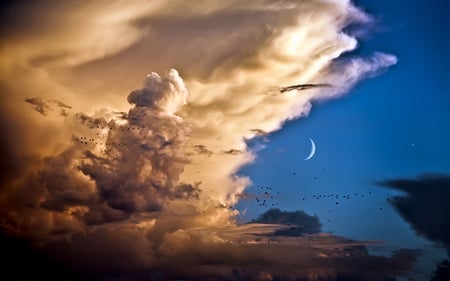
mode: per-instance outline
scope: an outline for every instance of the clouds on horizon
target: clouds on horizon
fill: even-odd
[[[13,139],[2,145],[2,155],[8,155],[2,166],[15,162],[10,175],[1,178],[0,207],[2,232],[34,242],[44,252],[77,269],[87,272],[139,279],[150,273],[161,273],[166,277],[200,280],[209,278],[239,280],[248,278],[262,280],[302,278],[316,280],[327,276],[350,275],[367,280],[407,273],[418,253],[401,251],[388,258],[369,255],[364,243],[321,233],[318,219],[303,213],[268,212],[259,219],[260,224],[236,225],[237,210],[233,208],[252,179],[235,174],[244,165],[256,159],[256,152],[248,149],[246,140],[279,130],[285,121],[309,115],[313,101],[340,97],[358,81],[396,63],[395,56],[376,52],[369,58],[354,57],[339,59],[341,55],[357,48],[357,39],[342,31],[348,24],[365,25],[371,18],[348,1],[281,1],[270,3],[262,1],[204,1],[194,7],[182,1],[136,2],[132,5],[119,1],[111,2],[18,3],[3,11],[9,25],[1,31],[5,39],[0,55],[1,121],[6,124],[0,129]],[[316,84],[329,83],[333,88],[314,88],[307,91],[273,96],[266,94],[269,86],[296,85],[300,83]],[[285,223],[302,224],[302,232],[291,235]],[[63,116],[49,114],[54,106],[64,111]],[[366,263],[373,264],[372,270],[362,271],[361,266]]]
[[[22,262],[34,262],[28,258],[42,257],[36,261],[40,268],[49,269],[57,265],[58,271],[40,270],[30,276],[35,279],[62,278],[68,279],[101,280],[105,278],[135,280],[220,280],[367,280],[382,280],[396,276],[407,276],[419,253],[413,250],[397,250],[389,257],[369,255],[366,245],[372,242],[360,242],[322,233],[303,236],[291,236],[280,233],[273,235],[274,231],[281,228],[289,229],[289,226],[266,224],[251,224],[228,227],[212,227],[179,229],[165,235],[163,242],[157,247],[137,225],[125,224],[121,228],[105,225],[96,228],[86,234],[75,234],[68,240],[59,240],[47,243],[41,248],[24,248],[20,241],[0,239],[0,242],[8,242],[5,248],[23,255]],[[19,278],[30,277],[29,271],[14,272],[9,268],[4,273],[11,273],[11,277]],[[9,247],[15,245],[14,249]]]

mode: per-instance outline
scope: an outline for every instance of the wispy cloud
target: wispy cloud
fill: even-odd
[[[48,101],[38,97],[34,97],[32,98],[25,98],[24,102],[31,104],[36,111],[41,114],[45,116],[47,116],[49,113],[54,111],[56,106],[57,107],[62,108],[60,111],[60,115],[66,117],[67,117],[67,109],[71,109],[72,107],[58,100],[54,100]]]

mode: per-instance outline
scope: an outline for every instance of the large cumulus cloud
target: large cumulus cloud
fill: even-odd
[[[126,219],[137,213],[142,214],[161,211],[166,201],[182,199],[186,201],[198,199],[200,191],[198,183],[179,183],[179,177],[187,160],[184,150],[188,128],[181,118],[174,115],[172,109],[183,105],[188,94],[183,82],[176,71],[171,69],[163,79],[155,74],[148,76],[143,88],[130,93],[129,100],[136,106],[129,110],[126,120],[91,116],[84,114],[76,114],[72,116],[78,127],[72,137],[72,144],[57,155],[45,158],[36,172],[31,174],[23,184],[9,190],[10,194],[4,198],[6,215],[3,224],[12,231],[21,227],[17,221],[23,217],[30,217],[21,222],[23,227],[28,228],[27,224],[39,217],[43,220],[39,228],[47,228],[48,233],[69,233],[74,230],[83,231],[83,225],[98,224]],[[16,218],[16,212],[24,212]],[[32,190],[24,194],[26,189]],[[12,206],[13,202],[20,205]]]
[[[369,280],[406,273],[417,253],[401,251],[388,258],[370,256],[362,243],[321,233],[318,219],[301,212],[289,213],[274,211],[264,214],[256,224],[236,225],[237,210],[232,209],[252,180],[235,174],[239,168],[253,160],[257,155],[248,149],[245,140],[280,129],[285,121],[308,115],[313,101],[337,97],[345,93],[358,81],[396,63],[395,56],[378,52],[368,57],[339,57],[357,47],[357,38],[342,31],[349,24],[363,25],[370,22],[370,17],[347,1],[288,1],[203,1],[195,5],[182,1],[136,1],[131,5],[121,1],[65,2],[17,3],[2,11],[2,47],[0,51],[1,131],[11,139],[2,142],[2,167],[7,167],[8,174],[1,177],[0,209],[2,233],[31,241],[33,249],[57,259],[75,271],[106,277],[135,279],[158,278],[257,280],[338,278],[339,274],[357,276]],[[270,94],[270,90],[301,83],[327,83],[333,87],[310,89],[300,92]],[[286,223],[307,226],[293,236]],[[156,71],[147,75],[142,86],[137,86],[149,70]]]

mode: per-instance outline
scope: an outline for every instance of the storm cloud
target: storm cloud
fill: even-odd
[[[258,155],[247,147],[247,140],[279,130],[287,120],[308,116],[313,101],[340,97],[359,81],[396,63],[396,56],[376,52],[367,57],[339,56],[357,48],[357,38],[342,32],[350,23],[361,25],[370,23],[370,17],[347,1],[201,1],[195,6],[183,1],[165,1],[151,2],[137,0],[131,4],[119,1],[71,2],[16,3],[2,12],[2,43],[5,47],[0,50],[1,121],[8,126],[2,128],[12,139],[5,142],[2,164],[12,173],[2,177],[0,200],[1,230],[7,239],[14,237],[28,246],[23,252],[32,251],[68,267],[67,271],[97,278],[212,280],[338,279],[342,276],[356,276],[361,280],[378,280],[387,276],[407,275],[418,253],[404,250],[393,253],[390,258],[369,255],[366,246],[374,242],[354,241],[321,232],[318,219],[303,212],[268,211],[252,224],[237,225],[238,211],[234,208],[251,182],[249,178],[236,174],[241,167],[252,162]],[[328,82],[334,87],[313,87],[301,94],[266,95],[271,85],[316,85]],[[299,225],[301,231],[291,236],[288,224]]]
[[[294,235],[309,234],[320,233],[322,226],[317,216],[311,216],[306,213],[302,211],[282,211],[278,209],[271,209],[266,212],[262,214],[255,220],[253,222],[257,223],[280,224],[284,224],[290,227],[287,229],[279,230],[274,234],[283,235]]]
[[[56,110],[58,106],[60,109],[60,115],[65,117],[69,116],[67,110],[72,108],[72,107],[58,100],[47,101],[42,99],[38,97],[34,97],[32,98],[25,98],[25,102],[30,104],[33,106],[34,110],[43,115],[46,116],[51,112]]]
[[[380,186],[386,187],[405,192],[405,195],[399,195],[389,198],[389,202],[397,211],[412,227],[417,233],[431,240],[444,244],[449,252],[450,250],[450,226],[448,222],[448,215],[450,212],[450,176],[446,174],[424,174],[415,179],[391,179],[378,182]]]
[[[48,110],[50,109],[50,106],[40,98],[26,98],[25,101],[26,102],[31,104],[36,111],[43,115],[46,115]]]

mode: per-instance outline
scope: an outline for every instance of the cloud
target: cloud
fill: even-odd
[[[94,3],[41,1],[37,3],[17,3],[2,12],[2,35],[4,47],[0,52],[0,111],[1,129],[10,139],[2,142],[2,167],[7,167],[8,175],[2,175],[0,198],[0,224],[5,235],[27,239],[39,253],[45,253],[78,272],[88,272],[101,277],[140,279],[150,275],[191,280],[214,279],[303,279],[338,278],[339,274],[359,276],[363,279],[406,273],[417,253],[399,252],[388,258],[370,256],[363,246],[367,244],[321,233],[319,220],[300,211],[290,213],[273,210],[260,217],[261,224],[236,225],[238,211],[233,208],[252,181],[236,172],[256,158],[257,149],[248,149],[247,141],[281,129],[285,121],[309,115],[314,100],[334,98],[344,94],[359,80],[378,73],[396,62],[395,56],[376,52],[370,58],[340,56],[357,48],[357,39],[343,32],[347,25],[369,23],[370,17],[347,1],[271,1],[202,1],[195,7],[184,1],[137,1],[133,3],[100,1]],[[299,95],[290,90],[282,95],[267,95],[271,85],[314,85],[327,82],[334,87],[313,87]],[[301,234],[308,233],[312,236],[289,235],[285,223],[304,225]],[[24,104],[24,100],[46,118],[40,118]],[[367,273],[360,271],[364,263],[375,265]]]
[[[289,225],[289,229],[280,230],[274,233],[277,235],[293,235],[312,234],[321,232],[321,228],[322,226],[317,216],[311,216],[302,211],[296,211],[290,212],[286,211],[282,211],[278,209],[271,209],[260,215],[256,220],[252,221],[256,223],[281,224]]]
[[[72,107],[58,100],[48,101],[41,99],[43,98],[36,97],[32,97],[34,98],[26,98],[25,101],[26,102],[32,105],[35,110],[39,113],[45,116],[47,116],[50,112],[54,111],[54,105],[63,109],[60,110],[60,115],[67,118],[68,114],[67,109],[71,109]]]
[[[380,186],[391,188],[405,192],[405,195],[400,195],[390,198],[389,202],[406,221],[408,221],[417,234],[424,236],[429,239],[444,244],[449,251],[450,247],[450,226],[447,221],[447,214],[450,213],[450,176],[445,174],[425,174],[415,179],[391,179],[378,182]]]
[[[74,1],[56,4],[51,1],[42,1],[38,6],[25,3],[15,3],[6,7],[2,12],[2,21],[8,24],[6,28],[1,28],[2,37],[7,39],[6,47],[11,48],[11,42],[21,47],[24,52],[20,55],[14,51],[12,57],[20,56],[20,60],[25,56],[32,61],[34,66],[76,65],[88,61],[104,57],[112,54],[127,47],[132,43],[139,39],[140,31],[127,22],[138,15],[150,11],[153,6],[142,1],[135,1],[134,5],[125,5],[119,2],[111,6],[106,5],[105,0],[97,3],[82,3]],[[22,48],[24,42],[33,43],[33,48]],[[71,38],[70,42],[64,42],[64,38]],[[40,8],[41,12],[36,14],[36,7]],[[28,26],[34,26],[34,31],[29,30]],[[97,18],[91,18],[92,14],[96,14]]]
[[[244,153],[240,150],[236,149],[230,149],[222,152],[225,154],[236,155],[242,154],[240,153]]]
[[[178,185],[178,178],[187,160],[183,152],[185,144],[187,131],[183,128],[183,120],[173,114],[173,109],[183,104],[187,96],[187,92],[182,81],[174,70],[170,70],[164,78],[154,74],[148,76],[142,89],[136,90],[130,93],[128,100],[136,106],[128,112],[128,124],[123,126],[111,121],[107,124],[109,128],[114,128],[108,131],[106,143],[112,144],[103,151],[98,151],[95,155],[85,154],[85,158],[79,167],[82,173],[90,177],[95,183],[100,195],[111,207],[128,212],[143,211],[156,211],[160,209],[165,198],[178,197],[186,193],[186,198],[197,197],[198,188],[184,184]]]
[[[345,277],[354,280],[381,280],[388,277],[407,274],[418,254],[416,251],[398,250],[389,257],[373,256],[369,254],[363,243],[327,234],[319,234],[302,237],[272,236],[271,233],[284,226],[269,224],[251,224],[229,227],[186,228],[165,234],[163,243],[156,247],[141,229],[146,227],[128,223],[119,228],[109,225],[103,225],[85,234],[73,234],[70,239],[51,242],[38,249],[26,246],[23,240],[6,238],[1,240],[9,243],[5,246],[15,245],[13,260],[18,261],[17,256],[22,256],[20,261],[25,266],[37,262],[39,269],[32,277],[44,280],[49,278],[95,280],[108,278],[112,279],[145,280],[151,277],[157,280],[175,280],[179,278],[188,280],[341,280]],[[9,268],[1,275],[21,280],[28,278],[27,271],[14,272]],[[59,257],[56,261],[51,257]]]
[[[194,145],[194,148],[196,152],[202,155],[205,155],[209,157],[214,153],[211,150],[207,149],[208,148],[204,145],[203,145],[197,144],[199,145]]]
[[[366,248],[357,242],[335,236],[323,234],[302,237],[274,236],[270,235],[281,226],[266,224],[250,224],[236,227],[181,230],[167,235],[165,240],[160,249],[164,262],[158,270],[166,278],[171,279],[184,278],[190,280],[202,280],[206,279],[221,280],[339,280],[339,276],[351,276],[358,280],[379,280],[386,277],[406,273],[414,261],[418,253],[414,251],[403,250],[396,252],[390,257],[380,257],[368,255]],[[180,265],[175,272],[169,268],[174,264]]]
[[[57,155],[46,157],[26,179],[23,183],[8,190],[6,198],[9,203],[4,205],[3,225],[6,230],[13,233],[17,231],[27,236],[37,236],[48,241],[51,236],[76,232],[85,232],[86,226],[122,221],[136,215],[161,211],[168,201],[179,200],[186,202],[198,199],[201,192],[199,181],[191,184],[179,181],[179,177],[187,160],[184,150],[188,130],[180,117],[173,115],[171,108],[181,106],[187,97],[187,92],[181,79],[174,70],[170,70],[164,78],[154,75],[147,77],[143,88],[130,93],[129,100],[138,104],[129,110],[126,120],[112,112],[101,117],[96,117],[81,113],[71,116],[71,122],[77,123],[77,128],[72,133],[72,143]],[[33,228],[34,221],[39,221],[39,231]],[[27,212],[32,215],[24,221],[20,216],[28,216]],[[137,102],[139,98],[145,99],[145,103]],[[24,190],[30,188],[29,194],[23,194]],[[171,97],[169,102],[164,95]],[[20,204],[14,208],[14,202]],[[173,80],[179,84],[172,85]],[[182,98],[176,99],[177,94]]]
[[[282,87],[281,86],[279,90],[281,94],[282,93],[292,91],[301,91],[309,89],[324,87],[332,87],[332,85],[328,84],[297,84],[299,85],[294,85]]]
[[[183,81],[175,69],[170,69],[165,77],[161,78],[157,73],[152,73],[148,75],[143,88],[138,90],[132,91],[128,96],[128,102],[137,106],[135,107],[147,107],[162,111],[168,114],[174,114],[179,108],[181,106],[186,104],[188,93]]]
[[[104,150],[98,150],[86,155],[79,167],[80,171],[94,181],[100,196],[109,206],[126,212],[147,211],[156,211],[160,210],[165,199],[176,198],[187,199],[197,197],[199,192],[198,184],[192,185],[178,182],[178,178],[187,160],[183,150],[187,138],[183,120],[173,114],[173,109],[182,105],[187,97],[187,92],[183,83],[175,70],[170,70],[164,78],[154,74],[148,76],[142,89],[132,91],[127,99],[136,106],[128,112],[128,124],[120,125],[113,121],[106,124],[108,128],[106,143],[112,144]]]
[[[267,135],[267,132],[264,131],[260,129],[251,129],[249,130],[255,134],[255,136],[263,136]]]
[[[46,115],[48,110],[50,109],[50,106],[44,101],[40,98],[27,98],[26,97],[25,102],[29,103],[33,105],[35,110],[41,114],[44,115]]]
[[[72,106],[66,104],[60,101],[56,100],[54,101],[57,105],[57,106],[61,107],[61,108],[72,109]]]
[[[434,274],[434,275],[430,281],[444,281],[449,279],[450,277],[450,263],[448,260],[444,260],[438,265]]]

